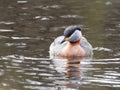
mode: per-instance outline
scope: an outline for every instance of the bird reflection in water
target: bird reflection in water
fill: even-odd
[[[90,59],[91,61],[91,58],[87,59],[89,58],[77,57],[75,58],[66,58],[62,59],[64,58],[58,59],[53,59],[53,62],[55,70],[60,74],[62,74],[58,76],[61,76],[55,81],[59,82],[63,82],[61,83],[57,83],[61,86],[64,86],[62,87],[69,89],[67,88],[71,88],[78,89],[82,81],[82,77],[83,77],[85,76],[83,72],[84,72],[86,71],[82,71],[84,70],[82,69],[86,67],[83,67],[87,65],[82,65],[81,62],[83,62],[87,60],[87,63]],[[89,66],[88,64],[87,67]]]
[[[79,59],[75,59],[75,60],[71,58],[67,59],[65,60],[67,60],[66,67],[65,71],[64,72],[68,77],[68,79],[74,79],[75,81],[75,79],[79,80],[80,78],[80,60]]]

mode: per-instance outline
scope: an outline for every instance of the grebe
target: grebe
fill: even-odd
[[[70,26],[66,28],[64,32],[64,35],[62,36],[57,37],[52,43],[49,48],[50,57],[56,57],[54,56],[61,57],[75,57],[79,56],[83,57],[88,56],[92,56],[93,52],[93,49],[91,45],[87,40],[86,38],[82,36],[81,28],[78,26]]]

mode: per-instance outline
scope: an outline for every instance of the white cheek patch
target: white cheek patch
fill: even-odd
[[[70,36],[70,40],[68,41],[73,42],[77,42],[75,41],[81,40],[79,39],[83,36],[82,35],[81,31],[77,30]]]

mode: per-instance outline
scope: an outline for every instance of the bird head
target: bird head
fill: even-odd
[[[63,41],[61,42],[68,41],[71,43],[72,43],[76,42],[80,40],[82,36],[81,29],[79,26],[70,26],[66,28],[64,32],[64,37],[65,37]]]

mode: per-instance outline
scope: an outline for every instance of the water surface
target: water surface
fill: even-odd
[[[118,0],[75,0],[71,0],[67,1],[63,0],[0,0],[0,60],[0,89],[5,90],[65,90],[108,90],[120,90],[120,8],[120,1]],[[80,25],[83,30],[83,34],[93,46],[94,52],[93,58],[84,58],[62,59],[49,59],[49,45],[57,36],[62,35],[65,28],[71,25]]]

